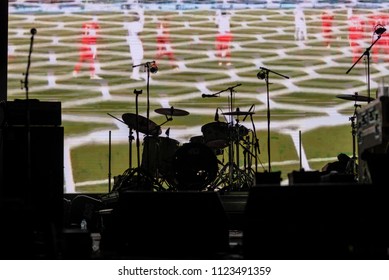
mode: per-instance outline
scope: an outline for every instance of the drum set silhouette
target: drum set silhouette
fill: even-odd
[[[135,113],[126,113],[122,115],[122,120],[110,115],[127,125],[129,129],[129,168],[121,175],[115,177],[113,191],[128,190],[179,191],[222,191],[245,190],[253,186],[259,150],[253,119],[253,104],[249,111],[242,111],[238,108],[231,110],[233,102],[229,102],[229,111],[220,113],[224,116],[224,121],[220,121],[218,112],[222,110],[217,107],[214,121],[201,125],[201,135],[191,137],[188,142],[182,144],[178,141],[170,137],[170,128],[165,130],[165,136],[161,136],[163,126],[177,117],[186,117],[190,114],[188,111],[172,107],[155,109],[155,113],[165,116],[166,120],[161,124],[157,124],[149,118],[139,115],[137,108]],[[136,141],[137,167],[132,167],[132,148],[134,139]],[[250,117],[253,128],[249,129],[240,123]],[[144,135],[141,146],[139,133]],[[230,87],[231,98],[235,87]],[[132,137],[134,131],[137,138]],[[229,160],[225,160],[227,154]]]

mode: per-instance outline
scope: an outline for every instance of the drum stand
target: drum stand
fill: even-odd
[[[240,115],[247,115],[247,112],[241,112],[238,107],[235,112],[232,111],[233,105],[233,98],[234,88],[242,84],[235,85],[237,86],[230,87],[213,95],[219,94],[225,91],[229,91],[230,95],[229,94],[228,104],[230,112],[222,114],[230,116],[228,131],[228,139],[229,143],[228,148],[229,157],[228,163],[224,165],[222,169],[219,172],[219,174],[213,184],[217,188],[221,188],[228,191],[236,191],[243,190],[251,186],[253,179],[254,178],[250,178],[249,174],[245,172],[247,170],[241,170],[239,166],[240,162],[240,148],[241,144],[240,141],[241,135],[240,131],[239,118]],[[234,115],[237,115],[234,125]]]
[[[356,147],[356,139],[357,127],[355,121],[357,114],[357,108],[361,108],[361,105],[358,105],[355,100],[354,107],[354,111],[353,115],[349,119],[351,122],[352,145],[352,157],[347,165],[347,173],[352,174],[353,174],[355,180],[359,179],[358,178],[357,164]]]
[[[229,190],[234,191],[239,191],[246,190],[252,186],[254,181],[254,176],[253,171],[251,167],[251,160],[247,160],[251,157],[248,156],[254,156],[251,152],[249,147],[242,145],[241,141],[242,135],[240,129],[239,120],[237,116],[235,125],[231,127],[230,131],[231,141],[230,148],[233,156],[235,152],[235,157],[236,161],[232,160],[231,159],[228,165],[229,171]],[[244,149],[243,150],[244,162],[243,169],[240,168],[240,148]],[[239,108],[237,108],[237,112],[239,112]],[[248,145],[249,141],[245,143]],[[250,164],[246,163],[250,162]]]

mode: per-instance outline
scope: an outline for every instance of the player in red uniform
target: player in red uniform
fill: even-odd
[[[355,63],[363,53],[363,43],[365,35],[365,22],[361,14],[359,14],[353,13],[352,9],[351,8],[348,12],[348,36],[353,58],[352,59],[353,63]]]
[[[231,65],[231,54],[230,45],[233,37],[230,28],[230,15],[226,12],[217,11],[216,13],[215,22],[218,28],[218,33],[216,37],[216,55],[219,59],[219,65],[222,65],[224,61],[227,66]]]
[[[89,22],[84,22],[82,25],[82,32],[81,45],[79,51],[79,60],[76,64],[74,68],[73,75],[77,76],[83,63],[89,63],[90,75],[91,79],[99,79],[100,77],[96,75],[95,70],[95,61],[97,54],[97,45],[96,47],[97,39],[97,31],[100,27],[96,20]]]
[[[177,68],[176,62],[172,46],[171,47],[170,35],[166,21],[161,21],[158,23],[157,30],[157,47],[156,60],[159,59],[164,56],[167,56],[169,60],[170,65],[175,68]]]
[[[331,45],[332,37],[332,26],[334,18],[332,11],[328,10],[327,10],[323,12],[321,16],[322,24],[322,36],[324,40],[325,45],[328,49]]]

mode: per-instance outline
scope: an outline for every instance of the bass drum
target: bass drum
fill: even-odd
[[[200,143],[185,143],[177,150],[173,159],[173,169],[177,190],[204,190],[209,184],[215,180],[218,170],[218,162],[215,154],[213,150],[204,144]]]

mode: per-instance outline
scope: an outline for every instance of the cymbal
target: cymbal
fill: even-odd
[[[222,115],[232,115],[241,116],[252,115],[255,113],[253,112],[245,111],[235,110],[237,111],[229,112],[222,113]]]
[[[162,133],[161,129],[157,124],[150,120],[140,115],[139,114],[137,119],[136,114],[130,113],[126,113],[122,115],[122,118],[125,124],[126,124],[131,128],[136,130],[137,126],[137,121],[136,121],[138,118],[138,132],[140,132],[147,135],[159,135]]]
[[[162,115],[177,116],[184,116],[189,115],[189,112],[185,111],[186,110],[177,109],[173,107],[169,108],[163,108],[155,109],[155,112]]]
[[[366,96],[362,96],[357,94],[339,94],[341,95],[336,95],[336,97],[341,99],[354,101],[367,102],[374,100],[375,99],[370,97],[370,98]]]

